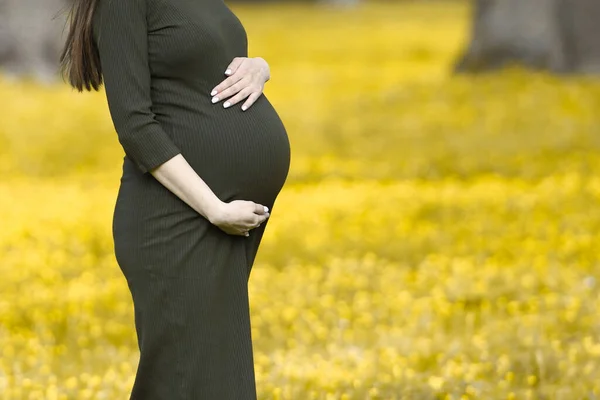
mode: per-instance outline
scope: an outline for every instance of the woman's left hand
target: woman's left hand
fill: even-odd
[[[224,73],[230,77],[227,78],[212,90],[211,95],[213,104],[233,96],[224,103],[222,107],[227,108],[247,98],[241,108],[244,112],[257,100],[262,93],[264,88],[264,84],[270,79],[270,71],[268,63],[261,57],[250,58],[244,57],[235,57]]]

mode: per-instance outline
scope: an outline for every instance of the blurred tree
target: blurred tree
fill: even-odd
[[[66,13],[63,12],[68,0],[0,0],[0,68],[9,76],[30,75],[47,82],[55,80],[58,76],[58,60],[61,44],[61,33],[64,27]]]
[[[550,70],[556,72],[591,73],[600,73],[600,0],[475,0],[474,6],[471,43],[454,68],[457,72],[491,70],[512,63],[519,63],[531,67]]]
[[[0,0],[0,71],[7,77],[31,76],[44,82],[54,82],[59,76],[59,57],[67,32],[66,20],[69,7],[73,0]],[[346,5],[356,5],[360,0],[308,0],[312,2],[318,1]],[[234,2],[281,2],[285,0],[230,0]]]

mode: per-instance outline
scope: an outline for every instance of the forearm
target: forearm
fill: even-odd
[[[157,167],[149,171],[158,181],[182,200],[204,217],[212,222],[212,218],[219,208],[222,202],[189,164],[185,159],[182,154],[179,154]]]

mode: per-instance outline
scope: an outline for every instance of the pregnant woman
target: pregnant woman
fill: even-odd
[[[62,72],[78,91],[97,89],[104,83],[110,113],[124,154],[121,179],[114,212],[112,232],[116,259],[132,294],[140,358],[130,400],[253,400],[257,398],[254,369],[247,281],[275,201],[286,180],[290,165],[290,142],[281,120],[262,90],[269,77],[269,65],[261,58],[247,58],[247,35],[241,23],[222,0],[77,0],[69,14],[70,27],[61,58]]]

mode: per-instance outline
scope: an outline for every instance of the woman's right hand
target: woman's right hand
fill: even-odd
[[[216,226],[228,234],[244,236],[249,236],[248,231],[257,227],[269,217],[268,207],[256,203],[251,201],[241,200],[235,200],[228,203],[222,202],[216,207],[214,212],[209,215],[209,221]]]

